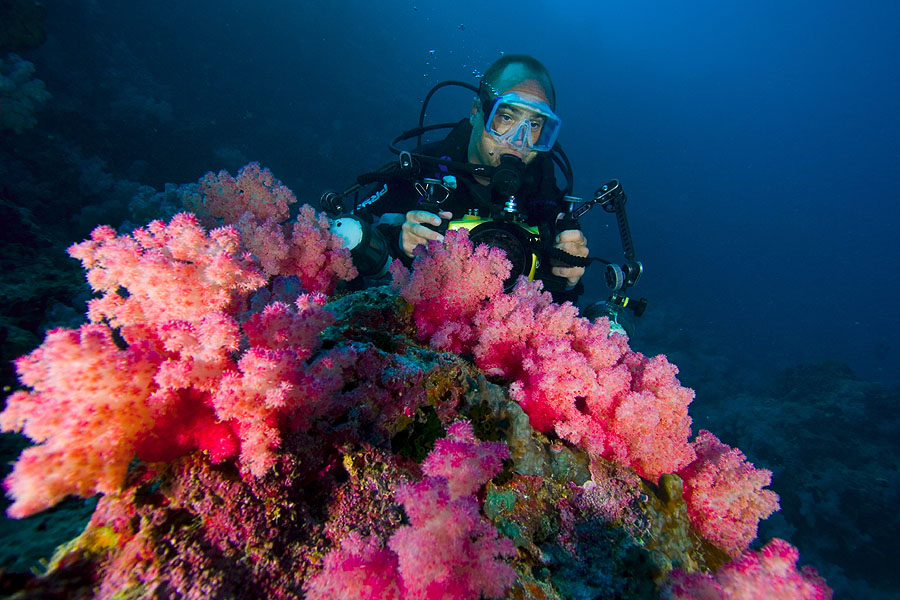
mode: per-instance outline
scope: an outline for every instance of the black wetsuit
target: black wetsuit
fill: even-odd
[[[568,205],[563,199],[563,192],[557,187],[553,162],[550,156],[541,154],[526,167],[522,186],[515,195],[518,209],[519,219],[532,226],[543,226],[542,235],[555,237],[558,232],[555,228],[557,214],[568,212]],[[489,187],[478,183],[467,173],[451,173],[444,167],[425,165],[423,176],[439,179],[448,174],[456,176],[457,186],[440,206],[439,210],[452,212],[454,221],[461,218],[471,209],[477,208],[479,218],[499,218],[505,200]],[[411,210],[421,209],[437,213],[436,209],[421,205],[421,196],[414,186],[414,182],[398,177],[387,182],[387,190],[374,202],[357,211],[358,216],[371,220],[389,213],[404,215]],[[448,158],[455,162],[466,163],[472,127],[467,118],[458,123],[446,138],[438,142],[424,145],[417,153],[429,156]],[[548,261],[541,261],[535,276],[544,283],[544,289],[552,294],[556,302],[575,301],[584,289],[581,283],[572,289],[566,289],[568,281],[552,274]],[[413,262],[401,249],[399,243],[403,219],[397,218],[391,223],[380,222],[377,226],[390,246],[391,254],[408,266]],[[573,228],[570,222],[566,229]]]

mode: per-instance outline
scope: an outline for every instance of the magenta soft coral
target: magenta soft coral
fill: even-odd
[[[502,469],[501,461],[509,455],[503,443],[481,443],[474,436],[471,424],[463,421],[450,426],[447,438],[438,442],[423,464],[427,477],[419,483],[400,486],[395,493],[404,506],[411,525],[401,527],[392,537],[388,546],[397,553],[404,585],[410,598],[433,600],[439,599],[476,600],[480,597],[499,597],[515,578],[513,568],[497,558],[515,556],[515,548],[509,539],[501,537],[491,523],[481,516],[479,504],[472,495]]]
[[[814,568],[804,567],[798,572],[796,566],[799,556],[798,550],[782,539],[771,539],[759,552],[748,551],[735,560],[725,565],[716,574],[700,573],[689,574],[677,569],[671,573],[669,582],[664,590],[663,597],[670,600],[830,600],[834,594]]]
[[[398,567],[397,555],[389,549],[382,546],[376,536],[361,537],[356,533],[350,533],[341,543],[341,547],[325,556],[322,571],[308,582],[307,593],[308,600],[402,600],[406,597]]]
[[[361,538],[352,534],[336,549],[326,556],[322,572],[310,581],[308,591],[310,600],[331,599],[375,600],[385,598],[425,600],[477,600],[482,597],[500,597],[515,579],[515,571],[501,558],[514,556],[516,552],[511,540],[501,537],[492,524],[481,515],[480,506],[473,494],[502,469],[502,460],[509,455],[503,443],[482,443],[476,439],[470,423],[461,420],[450,427],[447,438],[438,441],[422,465],[427,476],[420,482],[397,486],[395,496],[403,506],[411,524],[400,527],[391,537],[385,549],[374,536]]]

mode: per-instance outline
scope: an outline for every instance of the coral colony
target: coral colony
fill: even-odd
[[[831,598],[831,590],[810,566],[797,570],[798,550],[776,538],[753,552],[758,523],[779,508],[769,475],[705,430],[691,440],[690,390],[681,386],[667,358],[640,355],[601,318],[589,323],[571,304],[555,305],[539,284],[521,281],[509,295],[502,291],[510,267],[501,250],[472,246],[464,230],[420,248],[411,272],[395,262],[393,286],[347,293],[336,286],[357,274],[324,216],[304,205],[290,222],[294,194],[255,162],[233,177],[224,171],[179,189],[190,212],[120,235],[105,225],[68,252],[82,262],[96,297],[81,328],[51,330],[41,346],[15,363],[24,389],[9,396],[0,426],[32,438],[4,484],[13,501],[8,514],[19,519],[51,507],[68,496],[101,496],[84,534],[58,549],[45,572],[25,584],[21,597],[462,599],[497,598]]]

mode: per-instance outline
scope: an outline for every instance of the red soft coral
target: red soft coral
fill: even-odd
[[[740,450],[723,444],[709,431],[701,430],[692,444],[698,458],[678,473],[684,481],[684,497],[687,504],[689,517],[702,535],[734,557],[745,551],[756,536],[759,520],[766,518],[780,508],[777,494],[763,488],[771,483],[771,471],[755,468]]]
[[[181,213],[167,224],[157,220],[122,237],[106,226],[95,228],[90,240],[71,246],[69,253],[82,261],[92,287],[104,295],[90,302],[89,317],[94,323],[75,331],[52,331],[40,348],[18,362],[21,381],[34,391],[13,394],[2,417],[2,427],[9,431],[22,431],[40,444],[25,451],[6,485],[16,500],[9,514],[21,517],[50,506],[68,494],[89,495],[117,490],[134,455],[145,460],[169,460],[200,448],[216,462],[240,454],[242,467],[259,476],[272,464],[283,427],[305,427],[329,408],[342,384],[342,369],[354,361],[353,352],[332,351],[307,364],[319,346],[318,333],[335,318],[322,308],[324,297],[303,295],[297,302],[298,311],[277,303],[241,324],[251,294],[267,282],[254,258],[244,252],[240,232],[229,226],[206,233],[193,214]],[[315,253],[330,251],[320,243],[328,228],[310,209],[302,213],[311,224],[308,232],[314,243],[303,251],[308,264],[323,265],[326,272],[313,287],[327,286],[334,282],[333,258],[316,259]]]
[[[663,597],[672,600],[830,600],[834,593],[812,567],[804,567],[798,572],[795,567],[799,556],[798,550],[785,541],[774,538],[758,552],[748,551],[739,558],[725,565],[716,574],[700,573],[689,574],[677,569],[671,573],[669,582],[664,590]]]

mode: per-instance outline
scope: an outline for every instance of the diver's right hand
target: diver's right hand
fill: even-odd
[[[443,235],[422,224],[429,224],[435,226],[440,226],[442,219],[452,219],[452,212],[442,211],[438,215],[422,210],[414,210],[406,213],[406,219],[402,226],[400,241],[400,247],[408,257],[413,257],[413,251],[419,244],[426,245],[428,240],[443,240]]]

